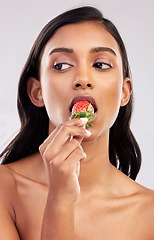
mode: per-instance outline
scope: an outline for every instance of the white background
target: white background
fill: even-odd
[[[133,83],[135,98],[134,111],[132,121],[132,129],[138,141],[142,151],[143,158],[142,167],[137,179],[137,182],[149,188],[154,189],[154,158],[153,154],[154,144],[154,98],[153,94],[154,90],[154,15],[154,4],[153,0],[126,0],[91,0],[87,1],[73,0],[63,0],[59,1],[45,0],[28,0],[24,1],[20,0],[0,0],[0,146],[2,151],[7,141],[11,139],[13,135],[17,132],[20,126],[16,106],[16,100],[17,88],[19,76],[35,39],[45,24],[51,19],[57,15],[73,7],[79,7],[85,5],[91,5],[100,9],[106,18],[110,19],[117,27],[125,43],[133,76]]]

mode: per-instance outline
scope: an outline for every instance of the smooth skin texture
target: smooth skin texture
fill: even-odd
[[[45,105],[49,118],[49,136],[40,147],[40,152],[11,164],[0,166],[0,179],[1,183],[0,194],[0,235],[2,240],[50,240],[112,240],[154,240],[154,192],[143,187],[126,176],[110,164],[108,151],[109,135],[109,130],[115,121],[120,107],[128,103],[132,88],[130,78],[123,79],[122,62],[118,45],[112,36],[98,23],[86,22],[62,27],[56,33],[47,43],[42,56],[40,74],[40,82],[33,78],[28,78],[27,90],[31,100],[38,108]],[[69,120],[70,116],[69,110],[72,99],[79,95],[90,95],[95,99],[97,106],[97,114],[94,126],[89,128],[91,135],[84,129],[85,123],[79,119]]]

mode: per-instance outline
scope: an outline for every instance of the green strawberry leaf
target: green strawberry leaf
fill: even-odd
[[[87,111],[89,113],[91,113],[93,109],[93,108],[91,104],[89,104]]]
[[[89,123],[87,123],[86,126],[86,128],[90,128],[88,127],[93,126],[93,124]]]
[[[95,119],[95,115],[93,114],[91,114],[93,110],[93,107],[90,103],[86,112],[79,111],[72,115],[71,115],[70,119],[79,118],[86,118],[84,117],[88,118],[88,122],[90,121],[94,121]],[[93,126],[93,124],[89,123],[86,123],[86,128],[90,128],[88,127]]]
[[[95,115],[91,114],[93,115],[89,115],[91,116],[88,118],[88,121],[94,121],[95,119]]]
[[[80,112],[80,117],[83,118],[87,117],[86,114],[86,112]]]
[[[71,115],[71,120],[75,118],[76,116],[76,114],[72,114],[74,115]]]
[[[89,118],[90,114],[89,112],[86,112],[86,117]]]

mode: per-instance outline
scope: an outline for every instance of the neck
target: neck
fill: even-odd
[[[104,133],[104,134],[93,140],[87,140],[82,142],[82,146],[84,150],[87,155],[87,159],[80,165],[80,170],[79,181],[81,189],[81,192],[90,192],[99,188],[108,189],[111,184],[112,184],[114,175],[113,172],[113,168],[114,169],[109,160],[109,132]]]

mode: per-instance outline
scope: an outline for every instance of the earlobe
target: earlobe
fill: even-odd
[[[42,107],[44,106],[44,102],[43,99],[41,86],[40,81],[39,81],[36,79],[32,77],[30,77],[29,79],[28,77],[27,84],[27,92],[30,99],[33,104],[38,107]]]
[[[132,85],[131,81],[128,77],[124,79],[123,84],[122,91],[121,102],[120,106],[124,106],[129,102],[132,92]]]

